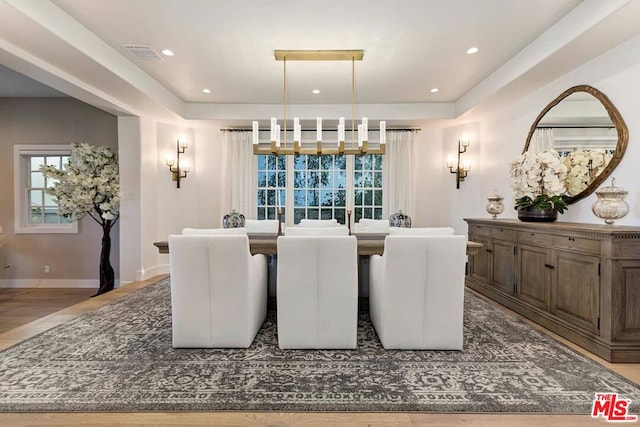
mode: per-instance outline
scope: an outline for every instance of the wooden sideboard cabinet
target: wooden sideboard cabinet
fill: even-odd
[[[640,227],[555,222],[551,223],[532,223],[515,220],[465,219],[468,224],[468,240],[484,244],[475,256],[470,257],[466,286],[492,299],[611,362],[640,362]]]

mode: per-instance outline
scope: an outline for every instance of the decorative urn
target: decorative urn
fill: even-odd
[[[491,214],[493,219],[496,219],[498,214],[502,213],[504,210],[504,206],[503,201],[504,197],[498,194],[496,189],[493,194],[487,198],[489,203],[487,204],[486,209],[489,214]]]
[[[389,223],[390,227],[396,227],[411,228],[411,217],[403,213],[401,209],[396,213],[390,215],[389,219]]]
[[[223,217],[223,228],[241,228],[245,226],[245,218],[243,214],[237,212],[234,208],[231,213],[228,214]]]
[[[614,186],[615,182],[615,178],[613,178],[610,187],[604,187],[596,191],[597,199],[592,206],[593,213],[598,217],[605,220],[605,224],[613,224],[614,220],[622,218],[628,213],[629,207],[624,199],[628,193],[626,190]]]

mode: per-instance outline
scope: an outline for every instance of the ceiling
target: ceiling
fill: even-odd
[[[548,82],[640,32],[638,0],[524,0],[395,0],[313,0],[303,1],[225,0],[0,0],[0,15],[5,17],[0,28],[0,96],[72,96],[118,115],[143,114],[164,118],[243,120],[249,118],[265,119],[283,109],[283,62],[274,60],[274,49],[363,49],[365,58],[355,64],[355,102],[372,117],[387,113],[412,120],[451,119],[520,85],[524,87],[540,84],[541,71]],[[313,117],[311,108],[351,112],[351,62],[287,62],[287,103],[303,116]],[[158,52],[168,47],[176,54],[157,61],[140,60],[125,48],[125,44],[147,45]],[[469,47],[479,47],[478,54],[466,54]]]

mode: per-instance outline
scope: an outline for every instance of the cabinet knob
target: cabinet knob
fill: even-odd
[[[545,263],[545,267],[552,269],[556,268],[555,267],[555,266],[548,264]]]
[[[486,249],[486,252],[491,253],[494,251],[491,249]]]

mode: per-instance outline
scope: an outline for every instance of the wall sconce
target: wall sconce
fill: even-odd
[[[181,179],[186,178],[188,173],[190,170],[190,166],[185,161],[181,166],[180,158],[180,154],[184,154],[186,149],[188,146],[188,142],[185,140],[178,140],[176,144],[176,161],[172,158],[166,158],[166,164],[169,168],[172,174],[172,180],[176,182],[178,188],[180,188],[180,183]]]
[[[458,144],[457,163],[453,157],[454,156],[449,156],[446,164],[450,171],[450,173],[456,174],[456,188],[459,189],[460,187],[460,181],[464,181],[470,169],[470,162],[467,160],[461,163],[461,154],[466,152],[467,148],[470,144],[470,140],[465,134],[458,140]]]

